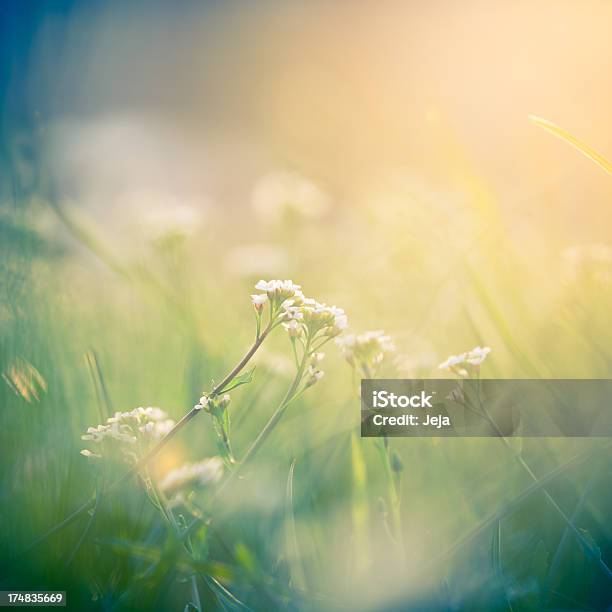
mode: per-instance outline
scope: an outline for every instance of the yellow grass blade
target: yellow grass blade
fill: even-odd
[[[566,131],[548,120],[532,115],[531,114],[530,119],[539,126],[568,143],[600,167],[609,174],[612,175],[612,163],[591,148],[574,137]]]

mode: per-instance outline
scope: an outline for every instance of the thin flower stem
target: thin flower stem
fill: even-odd
[[[259,335],[257,337],[254,343],[244,356],[226,377],[217,385],[213,389],[210,394],[211,398],[221,393],[228,384],[237,376],[250,360],[261,345],[273,327],[269,324],[263,332]]]
[[[301,381],[308,359],[309,354],[308,351],[310,343],[308,342],[298,370],[288,390],[275,411],[257,437],[246,452],[236,469],[229,473],[228,477],[218,489],[214,497],[218,497],[221,492],[246,466],[254,457],[276,426],[283,415],[285,410],[293,399]]]
[[[210,501],[211,506],[220,496],[227,486],[237,478],[248,464],[255,456],[274,429],[282,417],[286,409],[293,400],[297,398],[300,394],[296,392],[302,379],[310,354],[310,347],[311,341],[307,340],[302,358],[295,376],[289,388],[273,414],[246,452],[238,465],[228,475],[218,488]],[[182,539],[188,537],[201,522],[201,519],[196,517],[186,528],[181,535]]]

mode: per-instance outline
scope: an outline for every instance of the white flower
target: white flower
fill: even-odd
[[[160,489],[168,494],[184,488],[189,487],[194,488],[200,486],[206,486],[217,483],[221,478],[223,473],[223,461],[218,457],[214,457],[195,463],[187,463],[178,468],[173,470],[166,475],[160,483]]]
[[[466,368],[461,366],[467,365],[475,367],[479,367],[483,362],[491,351],[490,347],[482,347],[478,346],[467,352],[457,355],[451,355],[449,358],[439,365],[439,369],[444,369],[449,370],[463,377],[467,377],[470,373]]]
[[[439,369],[450,369],[461,364],[462,364],[466,361],[467,353],[463,353],[459,355],[452,355],[445,361],[439,365]]]
[[[306,382],[304,388],[308,388],[312,386],[322,379],[324,375],[324,371],[318,370],[314,365],[309,365],[308,372]]]
[[[271,304],[272,311],[277,321],[283,321],[283,325],[291,337],[298,337],[306,333],[311,339],[318,334],[333,337],[339,335],[348,324],[348,319],[343,309],[318,302],[314,299],[305,297],[301,290],[301,286],[295,284],[290,280],[273,280],[269,281],[261,280],[254,287],[260,291],[265,292]]]
[[[134,457],[133,450],[126,450],[139,442],[145,447],[153,441],[162,438],[174,427],[175,423],[172,419],[167,418],[167,414],[162,409],[151,407],[140,407],[131,411],[125,412],[116,412],[113,416],[108,418],[106,424],[102,424],[95,427],[89,427],[81,437],[82,440],[91,441],[96,444],[119,444],[120,449],[130,458]],[[85,449],[80,453],[87,457],[100,457],[101,455]]]
[[[264,305],[268,302],[268,298],[267,294],[255,294],[251,296],[251,300],[254,307],[256,311],[261,311]]]
[[[261,280],[256,283],[255,288],[266,293],[270,301],[279,304],[292,298],[303,298],[303,295],[301,291],[301,286],[295,284],[290,280],[275,280],[267,281]]]
[[[291,320],[290,322],[281,324],[288,333],[289,337],[294,338],[300,337],[303,333],[303,326],[296,320]]]
[[[195,410],[200,410],[205,409],[209,406],[210,399],[208,396],[204,395],[199,399],[199,401],[194,407]]]
[[[466,362],[472,365],[477,366],[481,365],[491,351],[491,347],[481,347],[477,346],[466,354]]]
[[[395,350],[395,347],[389,336],[385,334],[383,330],[365,331],[359,335],[351,334],[336,340],[337,345],[341,348],[345,359],[352,365],[357,364],[363,369],[368,370],[382,362],[386,354]]]

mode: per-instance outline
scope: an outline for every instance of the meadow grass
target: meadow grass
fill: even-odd
[[[487,189],[463,167],[464,205],[457,211],[440,202],[419,217],[410,206],[383,214],[368,209],[344,211],[326,226],[287,219],[273,240],[293,254],[292,276],[309,294],[344,307],[351,323],[338,347],[331,340],[342,331],[340,311],[323,310],[322,320],[304,329],[300,298],[287,316],[284,300],[297,298],[295,286],[259,285],[257,291],[268,299],[250,299],[257,275],[232,276],[221,266],[228,235],[255,233],[248,220],[218,216],[206,241],[170,232],[134,256],[110,246],[102,228],[96,228],[48,194],[17,193],[2,208],[1,369],[2,588],[63,589],[76,609],[455,609],[480,610],[602,609],[611,603],[610,445],[597,439],[360,439],[357,382],[363,376],[439,376],[438,364],[449,354],[483,344],[493,348],[480,367],[484,377],[609,377],[610,358],[611,262],[595,250],[575,252],[569,263],[559,255],[554,235],[543,235],[540,258],[525,257],[521,243],[506,232],[502,213]],[[139,406],[160,406],[179,427],[156,432],[163,417],[121,416],[120,423],[130,423],[141,452],[124,463],[122,446],[109,434],[110,446],[81,438],[87,429]],[[57,221],[50,235],[36,229],[36,217],[47,212]],[[590,150],[587,155],[605,169],[608,162]],[[202,460],[221,456],[222,470]],[[381,328],[388,332],[360,335],[363,330]],[[83,457],[83,448],[103,457]],[[316,358],[326,342],[324,361]]]

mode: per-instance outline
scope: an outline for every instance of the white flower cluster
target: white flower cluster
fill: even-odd
[[[254,287],[264,293],[250,296],[256,311],[260,312],[266,302],[270,302],[273,313],[279,317],[290,337],[296,338],[305,335],[313,336],[318,333],[332,337],[337,336],[348,325],[348,319],[343,309],[318,302],[314,299],[305,297],[301,290],[301,286],[295,284],[290,280],[276,280],[268,281],[260,280]]]
[[[223,474],[223,462],[221,458],[217,457],[212,457],[196,463],[187,463],[171,471],[164,477],[160,483],[160,489],[166,493],[172,493],[181,489],[201,487],[217,483],[221,478]]]
[[[285,302],[290,299],[303,299],[303,294],[300,285],[295,284],[290,280],[274,280],[268,281],[260,280],[255,286],[256,289],[265,293],[252,295],[251,298],[256,311],[260,311],[268,301],[275,310]]]
[[[200,397],[199,401],[194,407],[195,410],[204,410],[208,412],[216,408],[221,410],[225,409],[230,404],[231,398],[229,394],[225,394],[218,398],[212,398],[207,395]]]
[[[386,335],[383,330],[366,331],[360,334],[350,334],[342,338],[337,339],[336,342],[341,349],[346,360],[352,365],[357,365],[366,371],[380,364],[383,360],[386,354],[395,350],[395,346],[391,340],[390,336]]]
[[[101,444],[108,442],[122,444],[126,453],[133,457],[137,456],[136,452],[128,451],[127,448],[136,446],[140,443],[146,445],[152,441],[161,439],[174,427],[175,423],[163,410],[155,407],[139,408],[126,412],[116,412],[113,417],[108,418],[106,424],[102,424],[95,427],[89,427],[85,434],[81,436],[82,440],[91,441],[96,444]],[[80,453],[87,457],[100,457],[103,455],[84,448]]]
[[[457,355],[453,355],[439,365],[439,368],[448,370],[462,377],[467,377],[469,373],[465,366],[479,367],[483,362],[491,351],[490,347],[482,347],[478,346],[470,351]]]

